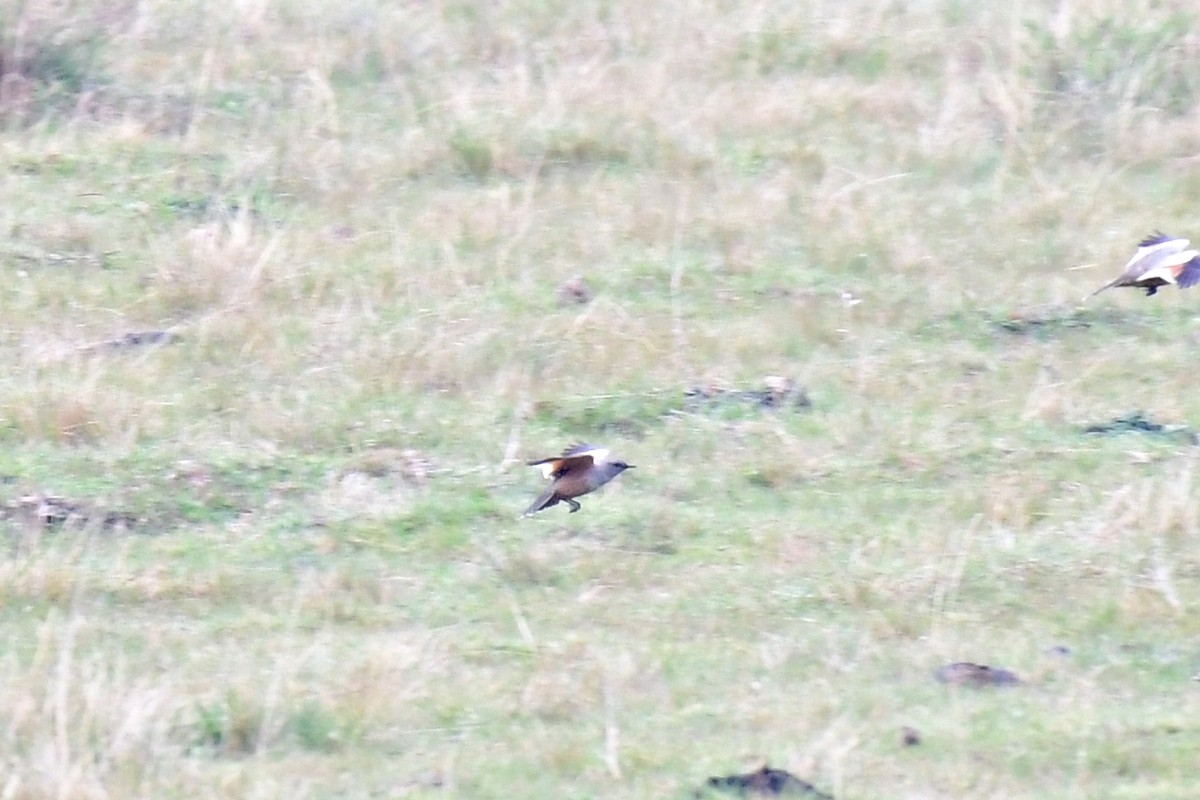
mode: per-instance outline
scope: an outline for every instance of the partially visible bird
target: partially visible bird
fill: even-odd
[[[582,508],[575,498],[594,491],[633,466],[618,460],[608,460],[609,450],[592,445],[580,443],[567,448],[561,456],[529,462],[529,466],[541,466],[544,476],[552,481],[541,495],[524,513],[525,517],[561,502],[567,503],[571,508],[570,514]]]
[[[1141,241],[1136,252],[1126,265],[1121,275],[1094,292],[1090,297],[1112,287],[1133,287],[1144,288],[1148,296],[1155,294],[1158,288],[1170,284],[1177,285],[1179,289],[1187,288],[1200,282],[1200,251],[1189,249],[1189,240],[1170,236],[1161,232],[1156,232]]]

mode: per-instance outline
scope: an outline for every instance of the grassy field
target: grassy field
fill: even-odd
[[[686,798],[708,778],[770,761],[842,800],[877,798],[1194,798],[1200,790],[1200,509],[1198,486],[1200,291],[1085,295],[1117,274],[1140,238],[1155,229],[1200,239],[1200,13],[1181,0],[1023,2],[1007,9],[963,0],[640,3],[612,0],[8,3],[0,10],[0,231],[0,627],[0,798]],[[543,483],[524,463],[578,440],[601,442],[636,466],[569,516],[563,506],[520,520]],[[937,683],[933,671],[958,660],[1013,669],[1023,685],[980,690]],[[755,401],[772,375],[799,387],[772,408]],[[1123,418],[1129,431],[1085,432]],[[579,277],[586,299],[559,288]]]

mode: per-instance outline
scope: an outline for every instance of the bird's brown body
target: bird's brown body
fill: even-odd
[[[1169,236],[1159,231],[1139,242],[1138,250],[1126,265],[1121,275],[1095,291],[1092,296],[1110,288],[1121,287],[1133,287],[1145,289],[1148,296],[1153,295],[1163,286],[1173,284],[1182,290],[1200,282],[1200,251],[1189,249],[1190,240]]]
[[[566,449],[561,456],[529,462],[529,466],[541,466],[544,474],[551,482],[543,493],[525,512],[525,517],[565,501],[571,508],[570,514],[582,508],[575,498],[592,492],[633,466],[621,461],[607,461],[608,451],[591,445],[578,444]]]

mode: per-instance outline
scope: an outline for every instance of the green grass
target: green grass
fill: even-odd
[[[272,4],[85,3],[52,12],[24,3],[0,12],[0,123],[5,205],[0,220],[0,603],[4,797],[686,797],[708,777],[771,763],[845,798],[1189,798],[1200,781],[1196,641],[1200,582],[1196,489],[1195,294],[1112,291],[1081,306],[1079,299],[1115,275],[1139,238],[1157,228],[1193,238],[1196,77],[1192,11],[1150,2],[992,8],[980,4],[531,2],[331,5],[302,0]],[[602,442],[637,467],[568,515],[562,507],[520,520],[542,483],[523,463],[579,440]],[[1024,685],[995,691],[946,688],[933,670],[964,659],[1015,670]],[[809,402],[762,407],[769,375],[794,380]],[[1137,413],[1167,430],[1088,435],[1084,429]],[[106,346],[127,334],[163,330],[179,337],[164,346]],[[558,285],[581,275],[592,301],[560,305]],[[903,727],[920,730],[921,745],[904,747]]]

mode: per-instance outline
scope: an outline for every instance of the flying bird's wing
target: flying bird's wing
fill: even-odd
[[[1173,237],[1160,231],[1155,231],[1138,243],[1139,249],[1152,247],[1173,240]]]
[[[594,445],[580,442],[572,445],[562,452],[563,457],[588,455],[592,456],[596,462],[603,462],[606,458],[608,454],[609,450]]]
[[[560,458],[555,463],[556,467],[552,473],[553,477],[558,477],[577,470],[590,470],[594,464],[598,463],[590,453],[581,453],[581,454]]]
[[[1176,281],[1180,289],[1188,288],[1200,282],[1200,255],[1194,255],[1191,259],[1177,267],[1176,277]]]
[[[562,456],[558,461],[556,469],[553,473],[555,477],[574,470],[584,470],[589,469],[596,464],[604,464],[609,452],[607,449],[585,443],[576,443],[565,450]]]
[[[1153,267],[1158,265],[1156,258],[1185,251],[1190,243],[1188,239],[1175,238],[1157,231],[1155,234],[1144,239],[1140,242],[1137,250],[1126,265],[1122,273],[1124,277],[1139,277]]]
[[[603,463],[608,453],[606,449],[583,443],[579,443],[567,448],[561,456],[529,462],[529,466],[538,466],[542,468],[543,475],[546,479],[557,477],[574,469],[589,468],[596,463]]]

